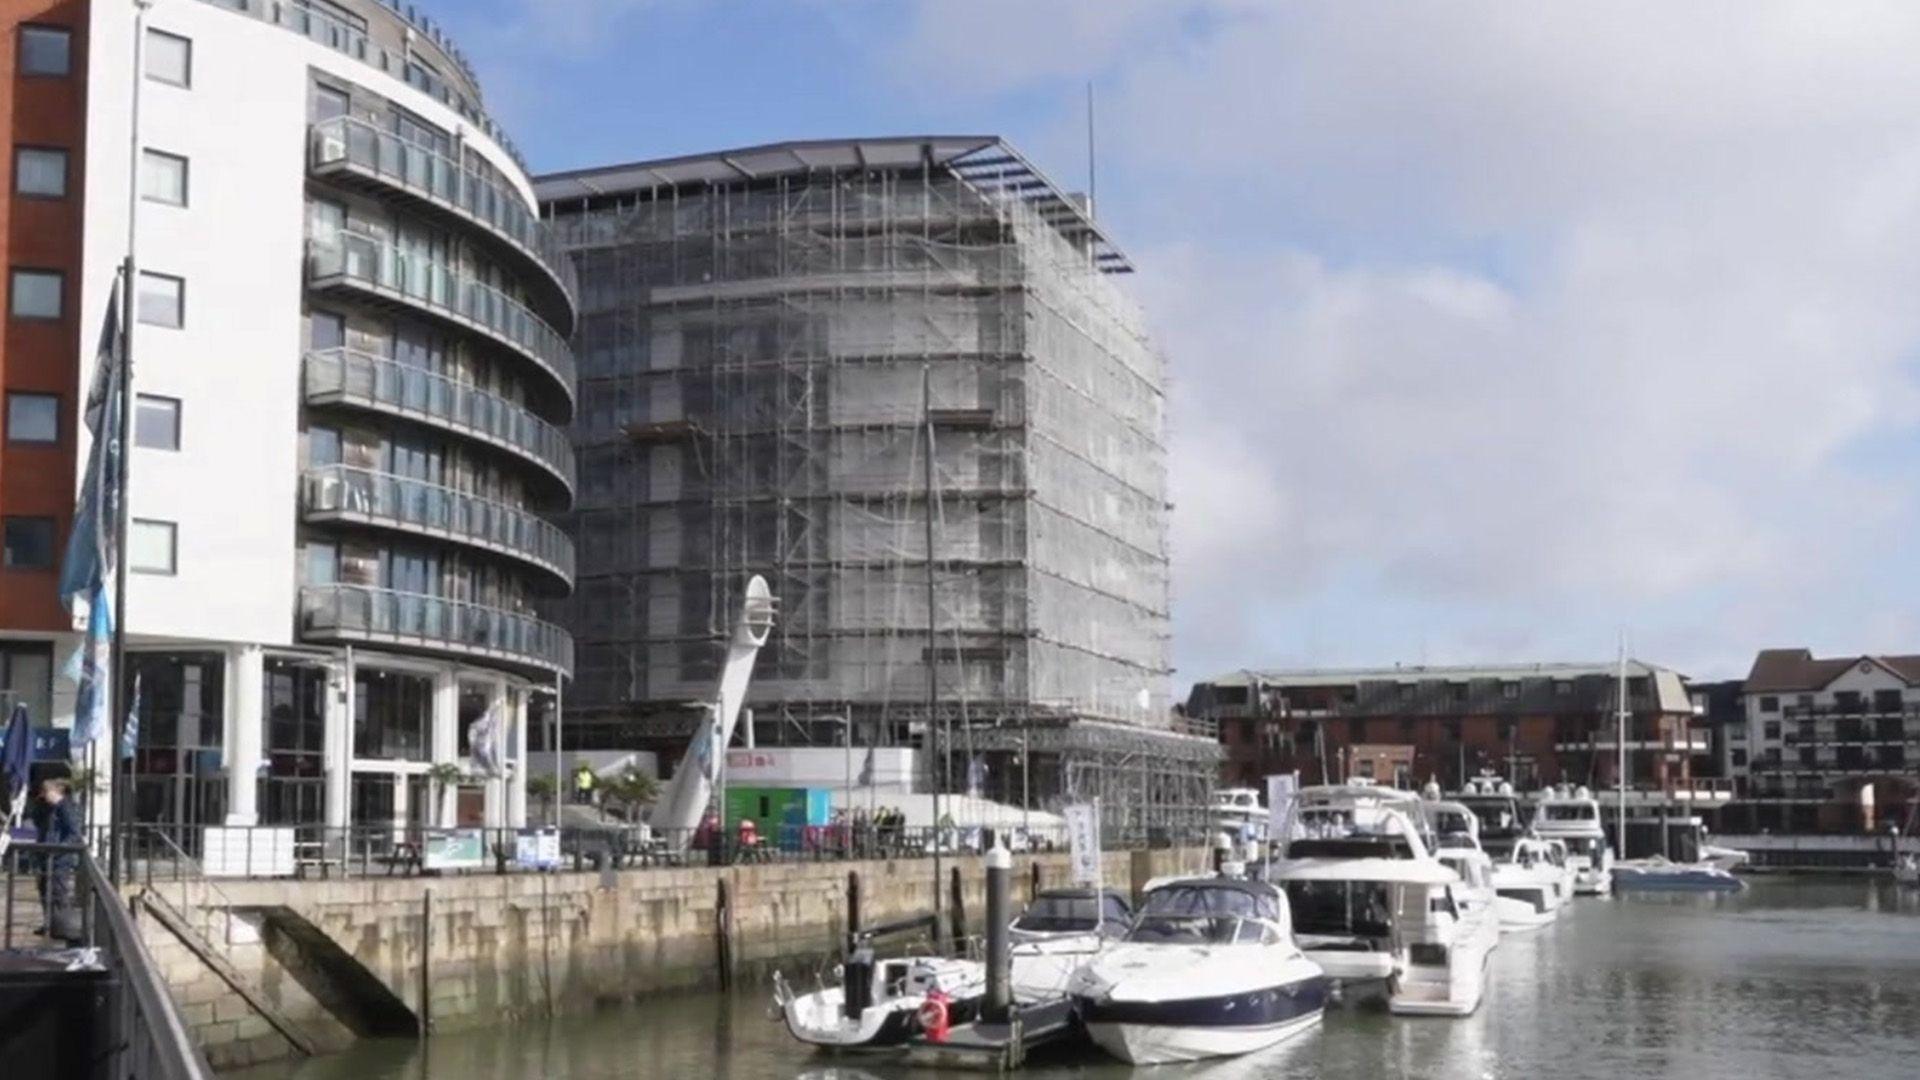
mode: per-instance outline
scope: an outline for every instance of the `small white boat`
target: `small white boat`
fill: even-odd
[[[1654,856],[1646,859],[1624,860],[1614,863],[1614,883],[1617,890],[1728,892],[1737,892],[1745,889],[1745,882],[1726,869],[1703,862],[1677,863],[1660,856]]]
[[[972,1019],[985,989],[985,965],[976,961],[940,957],[920,956],[875,961],[870,948],[862,947],[841,967],[842,983],[802,994],[793,993],[782,976],[775,974],[775,1005],[790,1034],[799,1041],[820,1048],[844,1051],[888,1051],[898,1049],[921,1030],[919,1012],[932,999],[937,999],[954,1024]]]
[[[1484,847],[1494,861],[1493,882],[1496,893],[1495,905],[1501,929],[1508,932],[1535,928],[1554,922],[1561,910],[1566,880],[1562,868],[1553,864],[1547,843],[1529,836],[1484,840]]]
[[[1329,985],[1324,973],[1293,944],[1285,895],[1267,883],[1227,878],[1196,878],[1166,883],[1147,894],[1126,939],[1075,974],[1070,991],[1077,1011],[1094,1043],[1129,1064],[1150,1065],[1245,1054],[1270,1047],[1306,1031],[1322,1018]]]
[[[1586,787],[1570,788],[1564,786],[1543,790],[1536,799],[1531,829],[1542,839],[1557,840],[1565,845],[1567,862],[1574,872],[1573,892],[1577,895],[1604,895],[1611,891],[1611,876],[1614,854],[1602,825],[1599,804]]]
[[[1747,851],[1710,843],[1703,841],[1699,844],[1699,862],[1728,871],[1734,870],[1750,861],[1750,855]]]

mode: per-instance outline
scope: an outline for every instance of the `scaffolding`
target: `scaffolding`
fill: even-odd
[[[792,144],[546,177],[537,186],[548,216],[580,268],[579,498],[570,524],[579,546],[578,588],[559,610],[579,646],[568,728],[623,745],[684,738],[715,673],[718,640],[750,574],[768,577],[782,614],[757,670],[751,697],[762,741],[823,745],[916,743],[938,722],[960,763],[988,753],[977,733],[1069,718],[1135,730],[1168,729],[1168,598],[1161,360],[1112,275],[1131,269],[1078,204],[997,138],[962,138]],[[1191,771],[1212,775],[1218,750]],[[929,716],[928,665],[938,690]]]

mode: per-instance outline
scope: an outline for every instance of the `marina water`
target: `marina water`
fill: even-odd
[[[1488,994],[1478,1013],[1463,1020],[1393,1018],[1377,1005],[1351,1004],[1329,1009],[1321,1029],[1262,1054],[1202,1065],[1133,1070],[1085,1047],[1065,1056],[1049,1050],[1023,1073],[1038,1078],[1178,1077],[1357,1080],[1385,1077],[1597,1080],[1761,1080],[1814,1077],[1835,1080],[1920,1077],[1920,893],[1881,880],[1763,878],[1738,895],[1650,894],[1578,901],[1552,926],[1504,937],[1493,957]],[[827,1058],[805,1051],[767,1016],[768,996],[757,988],[732,996],[688,995],[555,1020],[436,1037],[428,1043],[371,1042],[343,1055],[234,1075],[317,1080],[607,1080],[617,1077],[686,1077],[701,1080],[867,1080],[930,1076],[873,1059]]]

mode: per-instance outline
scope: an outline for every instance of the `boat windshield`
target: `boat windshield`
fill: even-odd
[[[1567,837],[1561,839],[1572,854],[1590,856],[1596,854],[1601,848],[1604,842],[1599,837]]]
[[[1049,933],[1093,930],[1100,922],[1097,897],[1091,896],[1042,896],[1035,899],[1013,923],[1014,929]]]
[[[1242,889],[1196,885],[1167,885],[1148,894],[1126,939],[1131,942],[1196,944],[1219,944],[1249,940],[1240,925],[1247,920],[1278,920],[1278,906],[1273,897]]]
[[[1514,800],[1509,797],[1493,797],[1495,798],[1464,799],[1460,800],[1480,821],[1483,832],[1509,832],[1521,829],[1525,823]]]
[[[1597,821],[1597,811],[1593,805],[1578,803],[1568,804],[1547,804],[1542,809],[1544,819],[1550,821]]]
[[[1512,855],[1516,845],[1514,840],[1500,839],[1483,840],[1482,848],[1491,858],[1497,861],[1505,859]]]
[[[1391,902],[1388,883],[1379,881],[1294,880],[1283,882],[1282,886],[1288,898],[1295,933],[1352,935],[1382,937],[1391,934],[1390,918]]]

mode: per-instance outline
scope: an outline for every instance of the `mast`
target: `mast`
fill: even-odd
[[[1626,734],[1628,714],[1626,665],[1624,634],[1622,630],[1618,652],[1617,698],[1616,720],[1617,736],[1617,825],[1616,841],[1617,857],[1624,859],[1626,855],[1626,803],[1627,765]]]
[[[942,871],[941,796],[945,778],[937,710],[937,655],[934,505],[935,498],[933,458],[934,444],[931,404],[931,366],[923,367],[923,423],[926,453],[923,461],[925,565],[925,587],[927,607],[926,693],[929,757],[933,775],[932,805],[933,815],[933,911],[935,918],[934,938],[937,943],[941,938],[942,901],[941,897]]]

